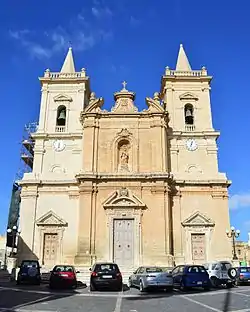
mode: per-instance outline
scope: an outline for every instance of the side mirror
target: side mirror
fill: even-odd
[[[133,274],[136,274],[137,272],[138,271],[134,271]]]
[[[167,273],[172,274],[172,271],[171,270]]]
[[[77,274],[81,273],[79,272],[81,271],[76,271]]]
[[[92,268],[89,268],[89,271],[92,271]]]

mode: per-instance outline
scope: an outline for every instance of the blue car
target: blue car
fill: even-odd
[[[236,284],[239,285],[246,284],[250,284],[250,267],[240,267],[238,268],[237,269],[238,273],[237,275]]]
[[[189,289],[193,287],[200,287],[204,289],[205,290],[210,290],[211,285],[210,282],[209,276],[204,266],[198,265],[180,265],[176,267],[175,267],[172,272],[174,289],[175,288],[180,288],[181,290],[185,290]]]

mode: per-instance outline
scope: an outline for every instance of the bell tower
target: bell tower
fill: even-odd
[[[45,72],[43,77],[39,78],[42,86],[41,93],[41,100],[38,131],[32,136],[35,140],[34,161],[33,174],[39,175],[46,179],[62,176],[74,178],[75,174],[79,172],[82,168],[82,127],[80,121],[80,114],[87,104],[90,97],[90,84],[84,68],[79,73],[75,69],[72,47],[68,51],[60,72],[51,72],[48,68]]]
[[[199,70],[192,70],[189,61],[182,45],[180,46],[177,60],[176,69],[172,71],[168,66],[162,79],[161,92],[164,100],[167,104],[167,108],[169,112],[169,133],[171,146],[170,151],[171,170],[174,174],[183,178],[190,174],[200,175],[212,178],[218,177],[226,179],[225,175],[221,175],[218,171],[217,150],[217,146],[216,141],[220,134],[219,132],[214,130],[212,122],[212,118],[210,100],[210,84],[212,77],[208,75],[206,68],[204,66]]]

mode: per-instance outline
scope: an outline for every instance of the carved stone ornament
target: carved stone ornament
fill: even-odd
[[[65,221],[54,213],[51,209],[50,211],[45,214],[39,218],[36,222],[37,226],[67,226],[67,222]]]
[[[132,136],[132,133],[130,131],[129,132],[127,128],[123,128],[120,132],[117,133],[117,136],[122,137],[127,137]]]
[[[189,101],[191,100],[196,101],[198,100],[198,96],[189,92],[185,92],[185,93],[179,96],[180,100],[185,100],[183,101],[189,100]]]
[[[120,190],[113,193],[104,201],[103,205],[104,209],[115,209],[126,207],[124,208],[139,209],[145,209],[146,205],[135,195],[130,192],[127,188],[121,188]]]
[[[112,107],[111,112],[122,113],[133,113],[138,112],[138,108],[134,105],[135,93],[133,92],[131,92],[126,89],[126,82],[123,82],[123,89],[120,91],[115,93],[114,96],[115,101],[116,101],[114,106]]]
[[[163,112],[165,111],[163,105],[162,107],[160,97],[158,92],[155,92],[153,98],[146,97],[146,103],[148,107],[149,108],[145,111],[148,112]]]
[[[183,226],[186,227],[190,226],[193,227],[213,227],[215,226],[215,223],[210,219],[204,215],[197,211],[185,220],[182,223]]]
[[[102,98],[96,98],[95,93],[93,92],[90,94],[89,103],[85,109],[84,112],[101,112],[101,107],[102,107],[104,103],[104,99]]]

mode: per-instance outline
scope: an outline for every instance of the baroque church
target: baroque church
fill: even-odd
[[[114,102],[111,111],[103,110],[104,98],[97,98],[90,85],[90,79],[83,68],[80,72],[75,70],[72,50],[70,47],[60,72],[53,72],[47,69],[40,81],[42,87],[39,122],[36,132],[32,133],[32,138],[35,142],[32,172],[24,174],[23,179],[18,182],[21,187],[20,226],[22,230],[19,239],[19,259],[38,258],[42,266],[49,268],[56,264],[66,263],[84,267],[88,267],[96,261],[114,261],[122,268],[133,269],[141,265],[160,265],[169,266],[186,263],[203,263],[213,260],[231,260],[231,244],[226,235],[226,229],[230,227],[228,203],[228,189],[230,183],[225,174],[219,172],[216,141],[220,133],[213,128],[210,101],[210,83],[212,79],[204,66],[199,70],[192,69],[181,44],[175,69],[165,68],[158,91],[151,97],[146,97],[147,108],[139,112],[135,102],[135,93],[128,90],[125,82],[120,91],[114,93]]]

